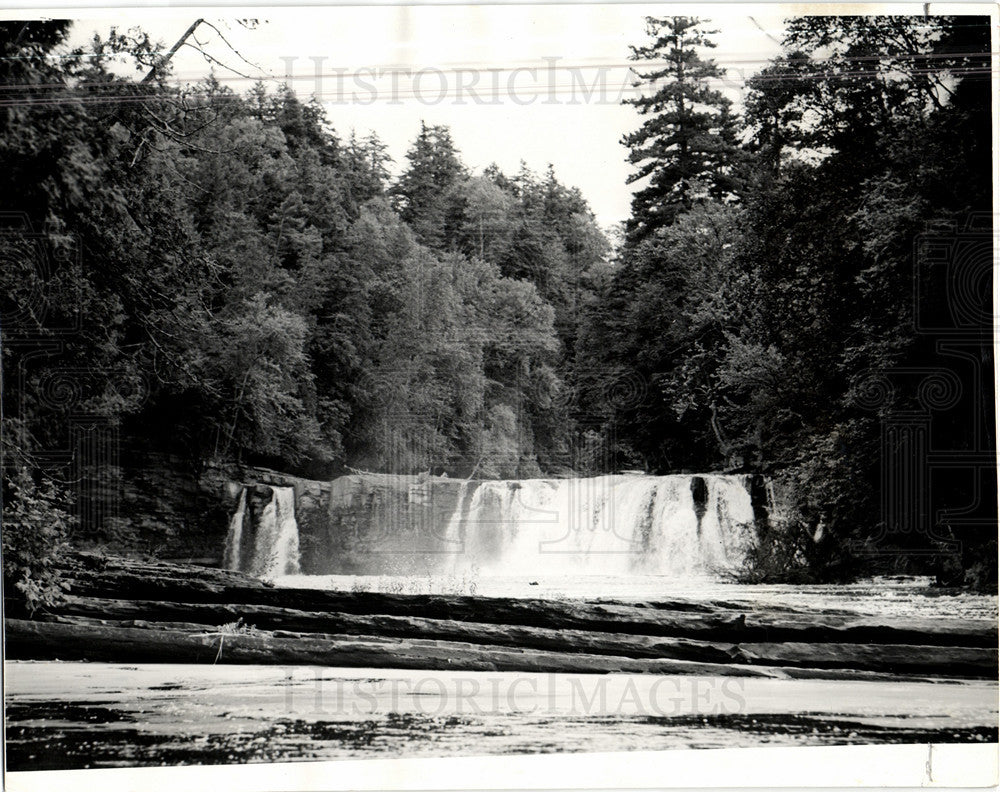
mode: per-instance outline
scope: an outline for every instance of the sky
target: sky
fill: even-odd
[[[383,6],[289,9],[253,9],[257,22],[242,24],[235,18],[218,18],[201,9],[144,9],[76,22],[70,43],[85,46],[95,31],[139,26],[168,49],[201,13],[210,24],[199,26],[194,35],[202,52],[192,46],[183,46],[173,58],[175,82],[196,82],[211,73],[240,92],[258,78],[275,87],[286,80],[303,99],[315,94],[325,103],[330,121],[343,138],[353,129],[362,137],[373,130],[386,142],[398,168],[405,165],[405,154],[423,122],[448,125],[464,162],[476,173],[495,161],[508,174],[518,171],[521,161],[541,173],[551,162],[561,182],[580,188],[602,226],[609,227],[628,217],[632,188],[625,182],[632,169],[620,137],[641,124],[637,112],[619,100],[633,94],[628,67],[629,46],[646,42],[644,17],[679,12],[663,5],[513,5]],[[718,87],[739,103],[742,81],[778,53],[783,17],[771,8],[749,17],[744,10],[720,7],[711,20],[718,46],[711,55],[728,73]]]

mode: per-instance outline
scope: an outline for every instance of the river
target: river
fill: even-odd
[[[7,664],[7,762],[10,770],[228,763],[361,757],[441,757],[471,755],[747,747],[765,745],[842,745],[872,743],[996,742],[997,686],[992,682],[885,682],[658,676],[424,672],[263,666],[120,665],[97,663],[16,662]]]

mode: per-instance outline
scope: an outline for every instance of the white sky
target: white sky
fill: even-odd
[[[645,43],[644,17],[679,13],[676,8],[652,5],[391,6],[253,10],[261,18],[256,30],[248,30],[233,19],[212,18],[206,9],[132,10],[104,18],[89,18],[77,23],[71,43],[84,45],[94,31],[140,26],[169,49],[199,14],[204,14],[244,58],[261,68],[248,65],[210,28],[202,25],[195,35],[210,55],[244,74],[283,82],[291,68],[292,84],[304,99],[318,90],[327,105],[329,118],[342,138],[353,128],[362,136],[372,129],[387,143],[398,168],[421,123],[448,125],[466,164],[477,171],[494,161],[509,174],[517,171],[521,160],[540,173],[552,162],[561,181],[580,188],[604,227],[627,218],[632,188],[624,183],[630,171],[620,137],[640,124],[638,114],[619,100],[628,81],[626,65],[629,45]],[[730,79],[722,88],[736,101],[743,75],[754,72],[778,52],[783,17],[778,8],[760,10],[752,18],[732,9],[704,7],[713,11],[712,26],[720,30],[712,56],[727,69]],[[241,91],[250,83],[185,46],[174,58],[176,80],[194,83],[214,68],[216,76]],[[586,94],[602,76],[606,89],[587,99]],[[380,80],[358,69],[395,71]],[[317,58],[323,77],[315,80]],[[519,66],[536,71],[511,71]]]

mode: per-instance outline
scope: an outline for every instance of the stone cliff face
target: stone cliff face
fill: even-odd
[[[328,482],[313,481],[259,469],[246,469],[241,480],[276,486],[292,487],[295,491],[296,515],[299,526],[302,572],[306,574],[340,573],[345,574],[385,573],[420,574],[437,570],[442,557],[449,552],[446,538],[438,535],[456,508],[459,482],[443,478],[379,474],[359,474],[340,477]]]
[[[318,497],[314,488],[304,484],[298,507],[303,573],[338,572],[348,574],[382,573],[421,574],[437,571],[452,549],[442,531],[456,509],[460,482],[446,478],[381,474],[360,474],[341,477],[319,486]]]
[[[216,563],[220,558],[231,505],[226,493],[213,486],[206,486],[202,474],[180,458],[162,455],[143,455],[130,460],[114,473],[115,487],[104,493],[105,509],[114,518],[104,520],[97,535],[109,547],[130,554],[139,553],[180,560],[196,560],[202,563]],[[84,543],[91,536],[84,534]]]

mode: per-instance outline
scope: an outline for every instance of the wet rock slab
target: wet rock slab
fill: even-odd
[[[278,588],[238,573],[202,567],[77,554],[69,565],[70,594],[58,608],[29,620],[10,602],[6,624],[7,658],[145,662],[288,664],[411,669],[735,675],[739,676],[881,678],[892,675],[992,679],[997,677],[997,627],[990,621],[923,618],[887,619],[681,599],[636,604],[610,601],[519,599],[449,595],[410,595]]]

